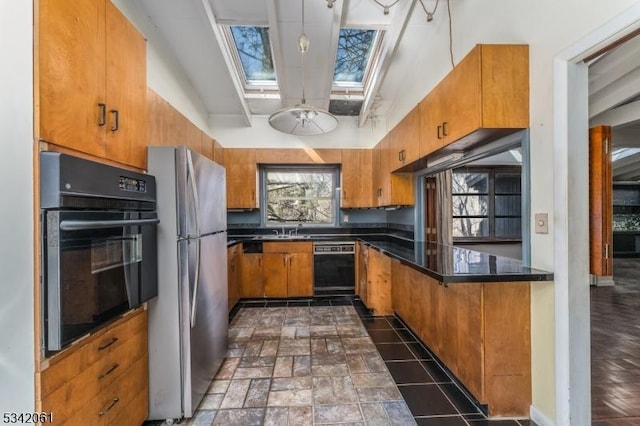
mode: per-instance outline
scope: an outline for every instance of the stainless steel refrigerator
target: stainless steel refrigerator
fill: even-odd
[[[158,229],[158,297],[149,303],[149,420],[179,419],[192,417],[226,355],[228,340],[227,253],[225,168],[181,145],[180,147],[148,147],[148,171],[156,177],[158,217],[160,221]]]

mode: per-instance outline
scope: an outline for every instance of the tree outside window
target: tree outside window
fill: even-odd
[[[277,168],[265,168],[263,175],[265,191],[265,225],[270,226],[293,225],[300,224],[329,225],[336,225],[337,213],[335,194],[335,189],[337,185],[337,169],[289,168]]]

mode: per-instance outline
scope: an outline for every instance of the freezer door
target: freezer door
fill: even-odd
[[[225,169],[202,155],[181,146],[176,149],[176,157],[177,185],[179,205],[178,210],[180,226],[180,236],[186,238],[205,235],[226,230],[226,194]]]
[[[192,417],[226,356],[228,344],[228,316],[226,231],[203,237],[193,241],[193,257],[199,255],[199,259],[194,259],[188,263],[198,268],[198,281],[196,286],[189,286],[189,300],[193,302],[195,297],[195,304],[189,307],[189,315],[183,315],[182,328],[185,341],[189,340],[189,345],[185,347],[184,360],[188,370],[184,372],[185,383],[184,398],[184,417]]]

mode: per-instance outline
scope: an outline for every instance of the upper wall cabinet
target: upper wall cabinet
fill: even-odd
[[[420,155],[425,156],[442,147],[452,144],[452,149],[464,149],[475,143],[512,132],[529,126],[529,66],[527,45],[477,45],[420,104]]]
[[[372,149],[343,149],[342,154],[341,181],[341,208],[365,208],[374,207],[372,183]]]
[[[227,196],[227,209],[254,209],[258,207],[257,176],[256,149],[224,149],[224,160],[226,168]]]
[[[36,40],[36,132],[39,139],[62,146],[144,169],[146,162],[146,49],[145,40],[109,0],[80,0],[72,2],[64,0],[42,0],[37,3]]]
[[[420,148],[420,110],[418,105],[409,114],[404,117],[394,130],[396,133],[392,140],[391,155],[391,169],[396,170],[419,159],[420,155],[419,146]]]

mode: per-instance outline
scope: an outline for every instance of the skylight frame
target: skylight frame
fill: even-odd
[[[246,98],[269,98],[280,99],[280,91],[277,73],[274,66],[274,80],[249,80],[246,74],[232,31],[232,27],[257,27],[271,29],[266,25],[220,25],[226,45],[232,59],[235,71],[242,84],[244,92]],[[271,34],[269,33],[269,48],[271,52],[271,56],[275,62],[274,51],[271,40]]]
[[[374,37],[366,66],[365,65],[364,75],[361,83],[339,81],[332,81],[331,99],[342,100],[363,100],[365,95],[369,89],[375,73],[379,65],[385,33],[385,30],[380,30],[368,28],[340,28],[343,29],[349,29],[374,30]],[[335,64],[333,71],[335,73]]]

